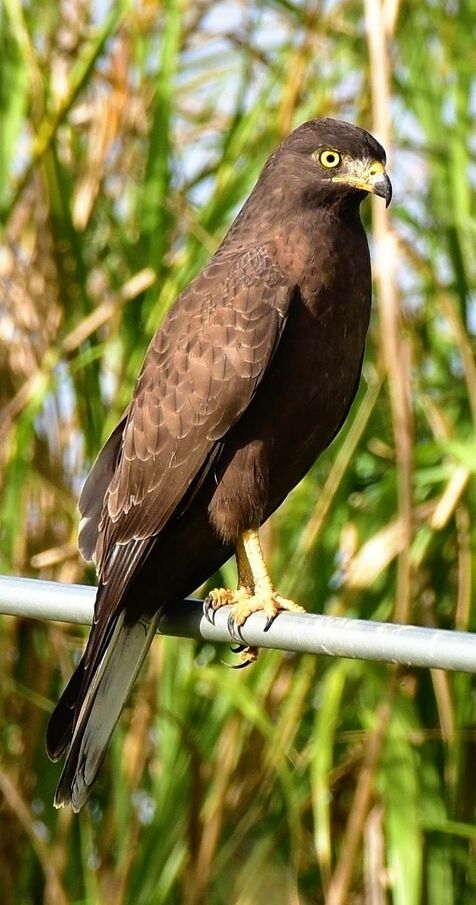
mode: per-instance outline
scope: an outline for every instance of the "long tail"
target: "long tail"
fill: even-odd
[[[92,672],[77,715],[78,698],[81,694],[84,675],[83,658],[72,677],[50,719],[47,734],[47,751],[52,760],[57,760],[71,741],[65,764],[57,787],[54,802],[56,808],[71,804],[74,811],[78,812],[88,799],[95,779],[107,749],[111,735],[153,639],[160,616],[158,613],[149,619],[142,618],[134,623],[127,622],[123,610],[119,615],[103,655]]]

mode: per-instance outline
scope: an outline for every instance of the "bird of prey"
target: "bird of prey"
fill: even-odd
[[[175,302],[148,348],[128,409],[99,454],[80,497],[79,547],[85,559],[94,561],[99,579],[93,625],[85,652],[49,721],[46,750],[54,761],[68,752],[55,797],[55,806],[71,804],[76,812],[87,800],[113,730],[156,631],[161,612],[194,591],[235,552],[238,575],[237,588],[213,590],[206,603],[206,614],[227,603],[232,627],[240,627],[252,612],[262,610],[271,621],[280,610],[301,611],[302,607],[280,596],[271,580],[261,551],[258,529],[297,484],[343,425],[358,386],[371,305],[370,255],[358,208],[368,192],[380,195],[389,205],[391,194],[384,149],[367,131],[346,122],[327,118],[306,122],[289,135],[268,159],[254,189],[212,259]]]

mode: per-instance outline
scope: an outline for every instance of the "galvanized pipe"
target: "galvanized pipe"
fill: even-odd
[[[298,615],[281,613],[267,632],[263,631],[266,621],[264,614],[256,613],[249,618],[242,630],[243,642],[252,646],[316,654],[396,663],[413,666],[455,670],[472,673],[476,672],[476,634],[404,625],[400,625],[313,614]],[[30,579],[0,576],[0,614],[89,625],[92,620],[95,589],[91,587]],[[217,611],[214,626],[203,617],[201,600],[188,599],[176,605],[160,620],[159,634],[226,643],[236,642],[227,627],[228,608]]]

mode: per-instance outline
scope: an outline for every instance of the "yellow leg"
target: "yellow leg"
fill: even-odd
[[[238,541],[236,552],[239,578],[239,588],[245,588],[248,593],[233,601],[229,621],[230,625],[237,626],[243,625],[248,617],[253,612],[262,611],[269,615],[265,630],[269,628],[277,614],[281,611],[287,611],[297,613],[305,612],[304,608],[277,593],[270,576],[265,562],[257,530],[251,529],[242,534]]]
[[[264,630],[268,629],[280,611],[299,613],[306,612],[302,607],[278,594],[269,575],[262,551],[258,531],[250,528],[239,537],[236,547],[236,556],[238,575],[238,586],[236,591],[221,588],[211,591],[205,603],[204,610],[206,617],[212,621],[211,613],[226,604],[231,606],[228,624],[231,632],[237,633],[237,629],[242,626],[253,612],[263,611],[269,616]],[[242,653],[249,655],[247,662],[256,658],[255,649],[247,648]]]

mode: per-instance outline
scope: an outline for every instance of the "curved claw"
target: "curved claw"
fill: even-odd
[[[204,601],[203,606],[203,614],[209,623],[213,625],[215,624],[215,610],[212,604],[212,599],[209,595]]]
[[[267,617],[265,625],[263,631],[266,632],[268,631],[279,613],[277,612]]]
[[[223,665],[227,667],[228,668],[235,670],[242,669],[248,666],[253,662],[254,662],[252,658],[248,660],[235,664],[230,664],[223,661],[221,661]]]
[[[233,637],[239,642],[242,640],[241,627],[240,625],[237,625],[234,619],[233,611],[231,611],[228,617],[227,622],[227,626],[228,630]]]
[[[237,645],[236,647],[230,646],[230,650],[234,653],[240,654],[241,663],[233,664],[229,664],[222,661],[223,665],[233,669],[242,669],[245,667],[250,665],[255,662],[258,656],[258,649],[247,645]]]

